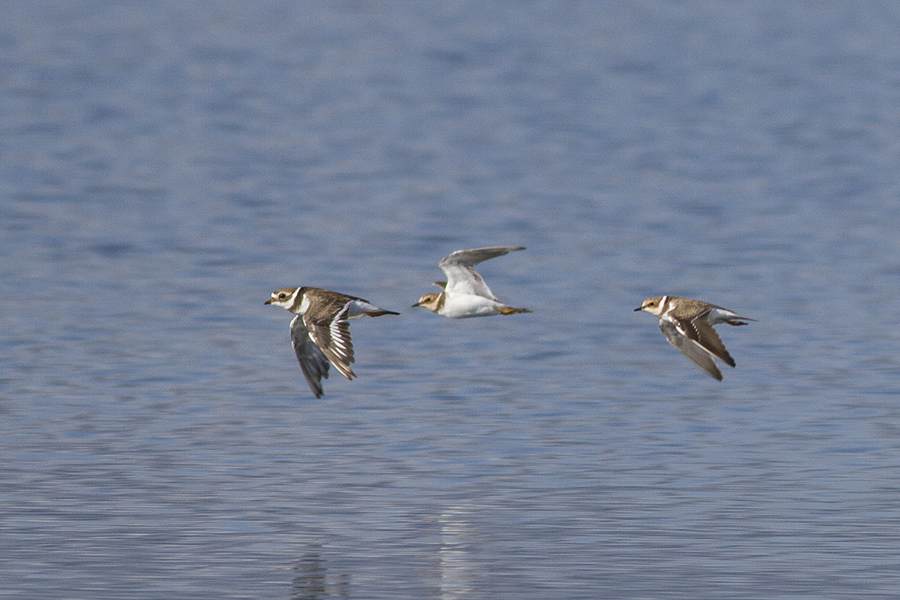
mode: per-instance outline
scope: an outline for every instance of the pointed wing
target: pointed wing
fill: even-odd
[[[690,321],[684,322],[679,320],[676,324],[680,332],[687,337],[696,342],[708,351],[730,366],[735,368],[735,362],[728,352],[722,341],[708,319],[711,309],[693,317]]]
[[[299,314],[292,321],[290,327],[292,344],[304,375],[310,388],[316,397],[320,398],[323,394],[322,379],[328,377],[329,364],[324,355],[310,337],[302,318]]]
[[[723,378],[721,373],[715,364],[712,355],[695,341],[682,334],[674,324],[668,321],[660,319],[659,326],[669,343],[699,367],[716,379],[721,381]]]
[[[484,261],[504,255],[512,251],[524,250],[524,247],[512,246],[496,246],[473,249],[461,250],[452,253],[441,260],[439,265],[446,275],[448,280],[444,290],[450,293],[464,293],[475,294],[492,299],[497,300],[481,276],[474,270],[474,266]]]
[[[304,316],[304,321],[312,339],[331,364],[349,380],[356,376],[350,366],[354,361],[354,352],[349,330],[348,314],[351,301],[347,301],[337,314],[325,307],[311,307]]]

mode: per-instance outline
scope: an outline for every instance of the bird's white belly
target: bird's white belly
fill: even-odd
[[[726,309],[713,308],[706,320],[712,325],[714,325],[726,322],[738,316],[735,313]]]
[[[472,294],[448,294],[445,298],[444,304],[440,312],[441,315],[451,318],[464,318],[490,316],[498,314],[494,308],[500,304],[490,299],[480,296]]]
[[[349,306],[347,318],[352,319],[362,317],[371,312],[379,312],[379,308],[364,301],[358,300],[354,300],[349,303]]]

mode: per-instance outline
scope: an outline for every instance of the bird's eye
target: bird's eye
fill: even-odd
[[[280,293],[282,294],[279,294],[278,298],[282,300],[285,299],[286,299],[287,295],[284,293]]]

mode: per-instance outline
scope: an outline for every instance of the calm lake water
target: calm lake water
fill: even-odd
[[[893,598],[900,596],[900,63],[900,9],[892,2],[391,2],[89,2],[8,0],[0,31],[0,597],[25,599],[300,598],[408,599]],[[359,379],[349,382],[333,371],[321,400],[311,396],[290,347],[287,311],[262,305],[273,289],[301,284],[337,289],[404,314],[352,322]],[[645,297],[666,294],[701,298],[759,320],[746,328],[719,328],[738,365],[717,383],[668,345],[650,315],[632,312]],[[409,306],[439,278],[438,259],[457,249],[498,244],[528,247],[479,268],[499,298],[535,313],[455,322]]]

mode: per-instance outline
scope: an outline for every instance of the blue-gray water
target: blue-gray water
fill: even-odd
[[[0,27],[0,597],[27,599],[298,598],[406,599],[895,598],[900,594],[900,173],[900,10],[893,2],[355,2],[9,2]],[[321,286],[366,298],[403,315],[353,321],[359,379],[349,382],[333,371],[321,400],[312,398],[290,348],[287,311],[262,305],[273,289],[299,284]],[[760,320],[744,328],[719,327],[738,364],[720,384],[667,345],[652,316],[632,311],[645,297],[667,293],[701,298]],[[500,298],[535,313],[455,322],[409,306],[441,276],[436,262],[451,250],[493,244],[528,246],[479,268]]]

